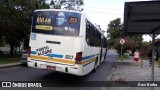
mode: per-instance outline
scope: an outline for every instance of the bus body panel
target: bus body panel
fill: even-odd
[[[32,51],[36,51],[36,49],[40,49],[40,48],[48,46],[48,47],[52,47],[49,49],[52,49],[54,53],[54,51],[59,51],[74,52],[79,52],[83,50],[84,48],[82,46],[83,42],[82,38],[83,40],[83,37],[76,37],[62,36],[50,35],[40,34],[36,34],[36,40],[34,40],[30,39],[30,46],[33,46],[30,48],[34,50]],[[31,36],[32,38],[32,34],[31,32]],[[35,33],[34,34],[35,36]]]
[[[31,67],[45,69],[47,69],[47,66],[54,66],[56,68],[55,71],[61,71],[59,72],[69,73],[77,75],[82,75],[82,65],[76,65],[75,62],[76,54],[77,52],[81,52],[85,49],[81,46],[83,45],[83,41],[82,38],[84,37],[76,37],[62,36],[46,35],[40,34],[36,34],[36,40],[34,40],[30,39],[31,52],[30,57],[30,62],[28,62],[28,66]],[[60,44],[45,43],[47,42],[45,41],[53,41],[60,42]],[[37,63],[37,67],[35,67],[35,63]],[[42,54],[43,51],[47,53]],[[52,51],[51,52],[47,52],[47,49],[48,51]],[[67,67],[67,72],[66,70]]]

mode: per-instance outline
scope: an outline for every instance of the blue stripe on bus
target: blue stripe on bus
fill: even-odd
[[[94,57],[99,54],[94,54],[96,55],[93,55],[82,57],[82,60],[86,60]]]
[[[59,58],[63,58],[63,55],[55,54],[48,54],[44,56],[50,56]]]
[[[63,55],[57,54],[47,54],[43,56],[50,56],[58,58],[63,58]],[[35,51],[31,51],[31,54],[36,55],[37,55]]]
[[[31,54],[36,54],[36,52],[35,51],[31,51]]]
[[[63,58],[63,55],[57,54],[47,54],[44,56],[50,56],[58,58]],[[93,55],[82,57],[82,60],[87,60],[96,56],[97,55],[99,54],[95,54]],[[32,54],[36,55],[36,52],[35,51],[31,51],[31,55]]]

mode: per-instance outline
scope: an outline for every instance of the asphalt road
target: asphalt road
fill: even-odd
[[[84,83],[88,83],[85,81],[105,81],[107,77],[112,69],[112,66],[115,61],[116,63],[116,59],[117,53],[114,51],[108,51],[107,55],[107,59],[103,62],[101,66],[98,67],[96,72],[94,74],[93,72],[89,74],[82,77],[66,74],[52,71],[36,69],[27,67],[25,66],[11,67],[13,68],[0,69],[0,81],[47,81],[62,81],[60,80],[67,81],[84,81]],[[99,87],[69,87],[65,87],[64,88],[62,84],[62,87],[58,87],[42,88],[23,88],[25,90],[31,89],[32,90],[65,90],[100,90],[103,88]],[[13,88],[11,89],[13,90],[22,90],[22,88]],[[1,88],[0,89],[1,90],[7,90],[12,88]],[[61,83],[64,84],[63,82]],[[57,83],[52,83],[55,84]]]

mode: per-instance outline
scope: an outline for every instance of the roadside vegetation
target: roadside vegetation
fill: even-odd
[[[108,43],[108,48],[114,48],[120,56],[121,52],[121,48],[120,39],[122,39],[122,37],[125,41],[124,45],[123,43],[122,53],[124,56],[125,59],[126,55],[124,55],[124,54],[129,52],[129,50],[132,56],[137,48],[137,50],[138,50],[143,57],[144,58],[146,58],[151,48],[151,42],[149,42],[143,41],[143,35],[137,34],[130,34],[122,33],[123,31],[123,27],[124,27],[122,22],[120,18],[117,18],[111,21],[110,22],[108,25],[107,33]]]
[[[127,55],[122,55],[122,59],[120,54],[119,56],[118,54],[118,58],[117,56],[118,60],[123,60],[121,59],[125,60],[129,60],[129,56]]]
[[[123,33],[122,34],[123,28],[123,23],[122,23],[120,18],[117,18],[115,19],[108,24],[107,36],[108,38],[108,44],[109,48],[113,48],[116,49],[117,53],[120,55],[121,50],[121,46],[120,42],[119,42],[122,37],[125,41],[124,45],[123,46],[123,50],[122,54],[126,53],[128,49],[129,50],[133,51],[132,52],[133,55],[133,53],[136,49],[140,49],[143,44],[143,40],[142,35],[134,34],[130,34],[130,35]]]
[[[0,64],[4,64],[8,63],[19,62],[20,60],[20,53],[18,56],[17,53],[16,48],[23,48],[20,46],[27,47],[28,47],[29,40],[28,39],[31,29],[32,20],[33,16],[33,12],[38,9],[60,9],[62,6],[63,5],[63,8],[71,10],[71,9],[75,9],[77,7],[73,8],[72,4],[76,3],[77,6],[82,5],[83,7],[83,0],[78,0],[78,3],[77,0],[70,0],[70,4],[68,1],[69,0],[49,0],[51,1],[47,3],[46,0],[0,0],[0,47],[4,47],[7,45],[8,45],[10,49],[9,51],[9,55],[6,55],[0,48]],[[84,9],[80,8],[79,7],[79,12],[80,10],[82,11]],[[64,7],[65,6],[67,6],[68,7]],[[67,4],[69,5],[66,5]]]
[[[2,54],[4,55],[0,55],[0,65],[4,64],[15,63],[19,63],[20,61],[21,54],[12,55],[6,54]]]
[[[31,26],[32,18],[34,10],[39,9],[45,9],[49,8],[49,5],[45,4],[45,1],[43,0],[0,0],[0,32],[0,46],[10,45],[10,55],[12,55],[16,54],[16,52],[15,48],[20,47],[21,42],[25,43],[25,41],[28,37],[28,34],[29,36],[31,30]]]

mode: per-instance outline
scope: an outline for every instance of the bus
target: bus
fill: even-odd
[[[33,16],[31,30],[30,39],[29,44],[30,48],[28,52],[28,56],[27,63],[28,67],[36,68],[40,69],[51,70],[66,73],[75,75],[79,76],[83,76],[91,72],[91,71],[95,71],[100,64],[106,59],[107,47],[107,40],[103,33],[101,31],[99,27],[89,20],[86,14],[82,12],[66,10],[52,9],[43,9],[41,10],[35,10]]]

